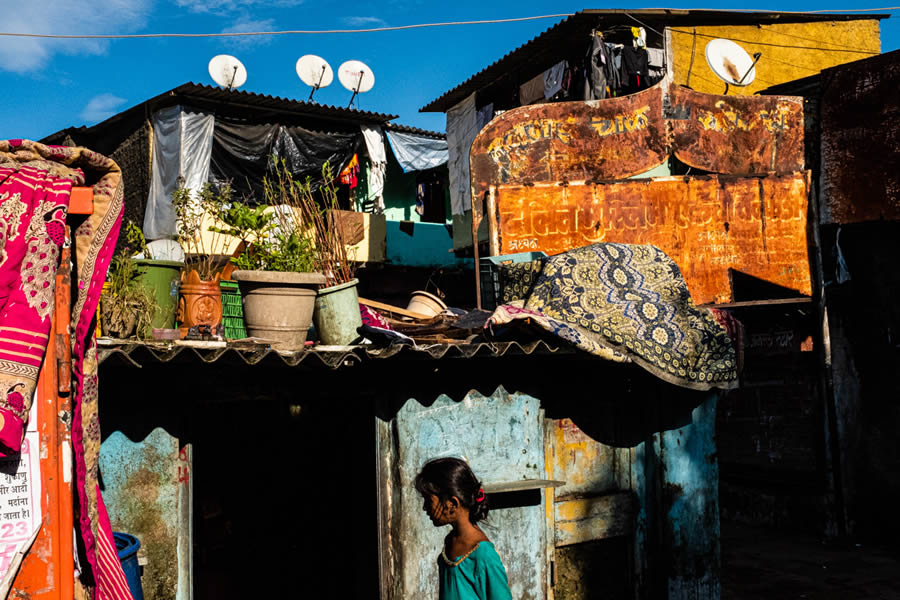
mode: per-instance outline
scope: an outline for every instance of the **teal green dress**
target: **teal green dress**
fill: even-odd
[[[496,550],[491,542],[484,541],[479,544],[473,552],[455,566],[448,565],[443,556],[438,556],[439,572],[439,600],[511,600],[511,596],[506,571]]]

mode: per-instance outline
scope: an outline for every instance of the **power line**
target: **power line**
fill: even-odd
[[[746,13],[751,13],[756,12],[765,13],[806,14],[845,13],[850,13],[892,11],[900,10],[900,6],[893,7],[871,8],[837,9],[828,9],[808,11],[795,11],[783,10],[773,11],[769,9],[734,9],[712,8],[696,8],[674,9],[670,7],[666,8],[648,8],[640,10],[659,10],[698,11],[723,12]]]
[[[15,37],[62,39],[132,39],[155,38],[191,38],[236,37],[278,35],[348,34],[380,32],[436,27],[507,23],[556,18],[571,17],[572,13],[557,14],[515,18],[451,22],[430,23],[360,29],[308,30],[292,30],[276,31],[242,32],[202,33],[165,33],[143,34],[108,34],[86,35],[78,34],[70,35],[8,32],[0,32],[0,36]]]

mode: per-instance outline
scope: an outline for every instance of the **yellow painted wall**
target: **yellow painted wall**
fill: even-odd
[[[723,94],[725,84],[712,73],[705,59],[705,46],[713,38],[727,38],[739,44],[750,54],[761,51],[762,57],[756,66],[756,80],[749,86],[741,88],[732,86],[728,94],[747,95],[774,85],[817,74],[822,69],[869,57],[881,52],[879,21],[866,19],[853,21],[833,21],[813,23],[788,23],[768,25],[734,26],[672,27],[674,82],[704,93]],[[692,45],[695,53],[692,62]]]

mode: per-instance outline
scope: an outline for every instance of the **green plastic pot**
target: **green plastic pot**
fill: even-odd
[[[329,345],[347,345],[354,341],[359,336],[357,329],[362,326],[362,321],[359,306],[357,287],[358,280],[354,279],[346,283],[318,290],[315,302],[313,321],[317,333],[322,344]]]
[[[176,261],[141,259],[134,260],[138,274],[137,283],[146,290],[155,301],[156,309],[151,320],[151,327],[169,329],[174,328],[179,291],[179,284],[183,263]]]

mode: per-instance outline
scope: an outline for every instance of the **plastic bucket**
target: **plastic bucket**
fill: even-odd
[[[362,326],[362,321],[359,306],[357,287],[358,280],[354,279],[350,282],[318,290],[315,302],[315,309],[313,317],[315,328],[321,342],[326,345],[346,345],[351,343],[359,336],[357,329]]]
[[[174,261],[142,259],[134,260],[138,273],[137,280],[142,287],[147,290],[154,299],[157,308],[151,321],[151,328],[164,329],[173,329],[175,322],[175,315],[179,292],[179,284],[183,263]]]
[[[137,553],[140,547],[140,542],[135,536],[125,533],[117,532],[113,532],[118,557],[122,566],[130,592],[135,600],[142,600],[144,599],[141,583],[141,568],[138,562]]]

